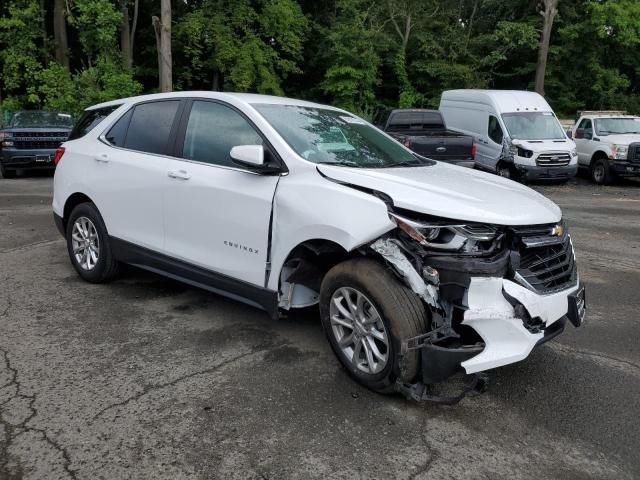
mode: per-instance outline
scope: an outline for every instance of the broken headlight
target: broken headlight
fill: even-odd
[[[421,245],[429,249],[453,253],[453,252],[471,254],[484,254],[493,252],[500,244],[503,234],[502,230],[493,225],[481,224],[450,223],[445,221],[424,222],[407,218],[390,212],[389,217],[398,227],[402,231]]]

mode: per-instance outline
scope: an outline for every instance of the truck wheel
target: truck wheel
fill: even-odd
[[[500,163],[497,167],[496,172],[497,175],[508,179],[513,179],[514,177],[512,169],[510,165],[504,163]]]
[[[0,166],[0,173],[4,179],[11,179],[16,177],[16,170],[5,169],[7,168]]]
[[[119,268],[119,262],[114,258],[108,238],[106,227],[98,210],[92,203],[82,203],[72,210],[67,223],[66,233],[68,253],[72,264],[79,275],[85,280],[92,283],[104,283],[109,281],[117,275]]]
[[[362,258],[345,261],[332,268],[323,279],[320,295],[320,310],[323,328],[335,354],[352,377],[370,389],[382,393],[392,393],[397,379],[407,382],[414,381],[420,370],[420,352],[412,351],[400,356],[401,341],[425,333],[429,322],[427,310],[418,296],[400,282],[397,277],[381,264],[373,260]]]
[[[591,166],[591,177],[594,182],[599,185],[605,185],[611,183],[612,177],[609,166],[608,160],[604,158],[601,158],[594,161]]]

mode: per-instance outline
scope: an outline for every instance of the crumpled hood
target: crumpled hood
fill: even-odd
[[[549,152],[569,152],[577,147],[573,140],[567,139],[565,140],[538,140],[540,141],[515,140],[511,141],[514,145],[518,145],[525,149],[531,150],[536,153]]]
[[[425,214],[458,220],[487,223],[499,225],[529,225],[558,222],[561,218],[561,210],[556,204],[533,190],[518,183],[491,174],[437,162],[434,166],[395,168],[369,169],[323,165],[319,164],[317,168],[324,176],[337,181],[383,192],[392,198],[395,206]]]
[[[640,134],[613,134],[609,135],[598,135],[600,142],[608,144],[628,145],[635,142],[640,142]]]

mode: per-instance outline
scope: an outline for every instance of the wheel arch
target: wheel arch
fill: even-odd
[[[609,157],[607,153],[602,150],[597,150],[592,156],[590,162],[590,166],[592,166],[595,161],[602,159],[608,159]]]
[[[361,255],[355,250],[349,251],[336,241],[320,238],[313,238],[300,242],[291,248],[278,270],[271,273],[277,278],[277,290],[282,294],[280,305],[284,309],[305,307],[317,303],[320,291],[320,285],[327,272],[336,265],[346,260]]]
[[[78,205],[85,203],[91,203],[95,204],[91,198],[85,194],[80,192],[76,192],[68,197],[64,205],[63,211],[63,215],[62,219],[64,231],[66,232],[67,225],[69,217],[74,208]]]

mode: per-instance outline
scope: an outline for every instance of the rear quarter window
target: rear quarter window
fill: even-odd
[[[70,133],[69,140],[77,139],[83,137],[96,127],[100,122],[117,109],[121,105],[115,105],[96,109],[86,110],[81,116]]]

